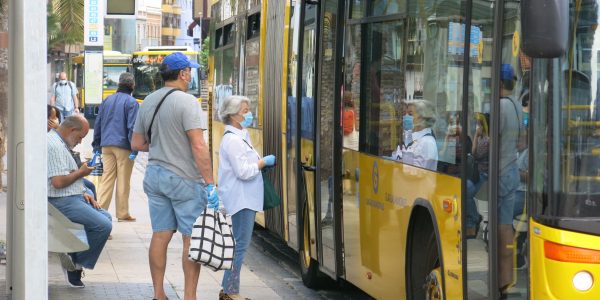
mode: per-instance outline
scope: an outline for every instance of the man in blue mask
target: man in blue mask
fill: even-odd
[[[174,232],[179,230],[183,239],[183,257],[187,258],[193,223],[206,207],[208,202],[214,205],[218,200],[214,183],[209,150],[203,136],[205,120],[201,112],[201,107],[194,96],[186,93],[193,73],[199,65],[189,60],[187,56],[178,51],[165,57],[159,71],[165,83],[164,87],[147,96],[140,107],[133,131],[131,146],[133,151],[149,151],[149,157],[144,180],[144,189],[148,197],[151,222],[153,233],[149,251],[149,260],[154,289],[154,299],[166,299],[163,283],[166,265],[166,255],[168,246]],[[195,299],[196,290],[200,271],[200,265],[183,258],[183,270],[185,279],[184,298]]]
[[[52,95],[50,101],[50,105],[54,106],[60,110],[60,114],[61,122],[67,117],[79,111],[79,104],[77,95],[78,91],[74,83],[67,80],[67,76],[65,72],[61,72],[59,75],[59,81],[55,82],[52,87]]]

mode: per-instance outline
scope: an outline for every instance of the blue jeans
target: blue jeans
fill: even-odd
[[[59,109],[60,113],[60,121],[61,123],[65,120],[64,119],[74,114],[74,109],[72,110],[65,110]]]
[[[236,243],[235,247],[233,264],[231,270],[225,270],[222,285],[225,294],[239,294],[240,284],[240,273],[244,257],[251,240],[254,224],[256,211],[248,209],[243,209],[232,216],[232,229],[234,237]]]
[[[516,162],[505,167],[505,169],[501,171],[498,186],[498,223],[502,224],[513,225],[513,218],[515,210],[515,203],[517,200],[517,191],[520,181],[518,168]]]
[[[102,209],[96,209],[83,198],[83,194],[64,197],[51,197],[47,200],[71,221],[83,225],[88,239],[89,249],[81,252],[71,253],[74,263],[78,264],[88,269],[93,269],[104,247],[112,229],[112,220],[110,214],[106,211]]]
[[[483,185],[487,183],[488,177],[488,173],[480,172],[480,179],[476,184],[467,179],[467,194],[466,213],[465,224],[467,228],[475,228],[480,220],[480,215],[478,212],[474,197],[479,191]]]
[[[153,232],[172,231],[178,230],[183,236],[191,236],[192,228],[194,223],[206,207],[207,201],[207,194],[201,183],[190,180],[179,176],[173,172],[159,165],[148,165],[146,171],[143,183],[144,190],[148,197],[150,215]]]

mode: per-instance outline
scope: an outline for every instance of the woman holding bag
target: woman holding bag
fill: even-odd
[[[236,243],[233,266],[231,270],[225,270],[219,300],[229,300],[248,299],[239,295],[240,277],[240,272],[245,254],[251,238],[256,212],[263,209],[264,190],[261,169],[275,165],[276,159],[272,154],[261,158],[252,145],[247,128],[253,124],[253,117],[249,109],[249,101],[248,97],[232,95],[225,98],[219,111],[220,118],[226,125],[224,135],[220,145],[218,179],[219,196],[223,203],[228,214],[232,216],[232,227],[234,238]]]

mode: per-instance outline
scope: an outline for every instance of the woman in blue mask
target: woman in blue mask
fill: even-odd
[[[247,128],[252,126],[254,118],[249,108],[249,99],[243,96],[227,96],[222,102],[219,112],[219,116],[226,125],[224,135],[220,145],[219,156],[218,182],[219,186],[219,196],[228,214],[232,216],[232,229],[236,245],[232,269],[225,271],[222,283],[223,290],[220,291],[219,300],[246,299],[239,295],[240,283],[240,272],[246,251],[251,239],[256,212],[263,209],[264,194],[263,181],[261,169],[274,166],[276,162],[275,156],[269,155],[262,157],[253,147]]]
[[[406,122],[405,126],[412,124],[410,137],[405,138],[405,143],[401,147],[402,156],[401,158],[403,162],[414,166],[420,167],[434,171],[437,169],[438,155],[438,151],[436,141],[431,127],[436,123],[435,109],[430,101],[420,99],[407,101],[407,111],[411,118],[406,118]],[[410,139],[410,142],[406,142]]]

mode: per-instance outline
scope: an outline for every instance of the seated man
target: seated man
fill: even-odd
[[[86,136],[89,130],[89,124],[83,116],[76,114],[65,119],[57,129],[50,130],[47,135],[48,147],[48,201],[70,220],[84,226],[90,248],[84,251],[61,256],[61,262],[70,286],[81,288],[85,286],[81,280],[82,268],[93,269],[112,229],[112,221],[109,213],[101,209],[89,190],[84,187],[83,177],[89,175],[93,169],[89,167],[84,162],[79,169],[70,151]]]

